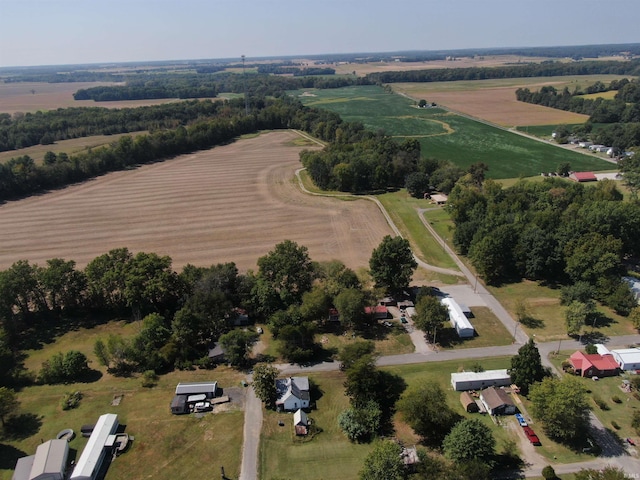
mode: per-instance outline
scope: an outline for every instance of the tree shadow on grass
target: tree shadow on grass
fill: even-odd
[[[536,318],[528,315],[520,319],[520,323],[526,327],[534,329],[541,329],[545,327],[545,322],[541,319]]]
[[[592,331],[583,334],[581,339],[581,343],[586,345],[587,344],[591,344],[606,343],[609,339],[609,337],[603,333],[599,331],[592,330]]]
[[[12,446],[0,443],[0,470],[12,470],[15,468],[17,460],[22,457],[27,456],[27,453]]]
[[[607,316],[603,313],[598,311],[591,315],[589,319],[586,323],[594,328],[599,328],[608,327],[615,323],[619,323],[614,319]]]
[[[4,430],[6,439],[13,440],[21,440],[33,436],[38,432],[42,425],[42,419],[43,418],[31,413],[24,413],[7,419]]]

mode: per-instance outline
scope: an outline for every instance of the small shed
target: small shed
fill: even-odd
[[[294,423],[295,435],[302,436],[307,435],[308,431],[308,418],[306,414],[302,409],[298,409],[294,414],[293,419]]]
[[[574,172],[569,175],[570,179],[580,183],[585,182],[597,181],[597,178],[593,172]]]
[[[461,393],[460,397],[460,401],[462,405],[466,412],[471,413],[476,413],[479,411],[479,407],[475,400],[467,391]]]
[[[330,308],[328,314],[327,322],[338,322],[340,321],[339,312],[336,308]]]
[[[171,413],[177,415],[184,414],[188,413],[187,395],[175,395],[170,405]]]
[[[511,415],[516,413],[516,407],[511,398],[504,390],[499,388],[490,387],[483,390],[480,395],[480,399],[487,411],[491,415]]]
[[[374,320],[384,320],[388,318],[388,310],[386,306],[382,305],[378,305],[374,307],[365,307],[364,311],[366,315],[373,317]]]
[[[447,195],[443,194],[433,194],[432,193],[431,198],[432,203],[434,203],[438,205],[442,205],[446,204],[448,199]]]
[[[219,363],[224,363],[226,359],[225,358],[226,353],[224,348],[219,342],[215,342],[211,348],[208,353],[208,357],[212,362]]]

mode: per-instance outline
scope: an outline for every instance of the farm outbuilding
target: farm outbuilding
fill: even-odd
[[[188,413],[187,395],[175,395],[170,405],[171,413],[176,415]]]
[[[503,389],[491,387],[488,387],[481,392],[480,399],[487,411],[491,415],[511,415],[516,413],[516,407],[511,398]]]
[[[105,446],[110,436],[116,433],[119,425],[116,414],[105,414],[100,416],[90,437],[70,477],[70,480],[95,480],[99,473],[107,452]]]
[[[177,395],[186,395],[205,394],[209,398],[213,398],[216,396],[217,386],[217,381],[211,382],[205,382],[183,383],[179,383],[176,388],[175,393]]]
[[[502,369],[498,370],[490,370],[482,372],[469,372],[451,373],[451,383],[455,391],[477,390],[492,386],[507,386],[511,384],[511,379],[507,369]]]
[[[370,306],[365,307],[364,311],[365,315],[371,316],[375,320],[383,320],[388,318],[388,310],[386,306],[382,305],[378,305],[374,307],[368,307]]]
[[[12,480],[63,480],[65,477],[66,466],[69,452],[68,442],[63,439],[46,441],[37,447],[35,455],[20,458],[17,463]]]
[[[300,436],[307,435],[308,431],[308,418],[306,414],[302,409],[298,409],[294,414],[293,418],[294,424],[295,434]]]
[[[582,182],[586,182],[597,181],[597,178],[593,172],[574,172],[569,175],[570,179],[580,183]]]
[[[464,338],[469,338],[475,336],[475,329],[466,316],[457,302],[452,298],[446,297],[441,299],[441,303],[447,307],[449,312],[450,323],[455,329],[459,337]]]
[[[621,370],[631,371],[636,370],[640,370],[640,348],[627,348],[629,349],[610,350],[613,357],[619,366]]]
[[[460,397],[460,401],[462,405],[466,412],[471,413],[475,413],[479,411],[479,407],[475,400],[467,391],[461,393]]]

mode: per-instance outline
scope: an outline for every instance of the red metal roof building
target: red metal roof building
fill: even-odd
[[[576,373],[584,377],[591,377],[596,376],[600,377],[613,376],[617,375],[619,367],[612,355],[589,354],[585,354],[579,351],[577,351],[570,356],[569,360],[573,367]]]
[[[574,172],[570,174],[569,178],[575,181],[580,182],[584,182],[597,181],[597,178],[593,172]]]

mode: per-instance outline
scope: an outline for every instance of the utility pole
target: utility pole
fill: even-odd
[[[249,116],[249,108],[247,90],[246,76],[245,65],[245,54],[241,55],[241,56],[243,68],[243,85],[245,101],[245,115]]]

